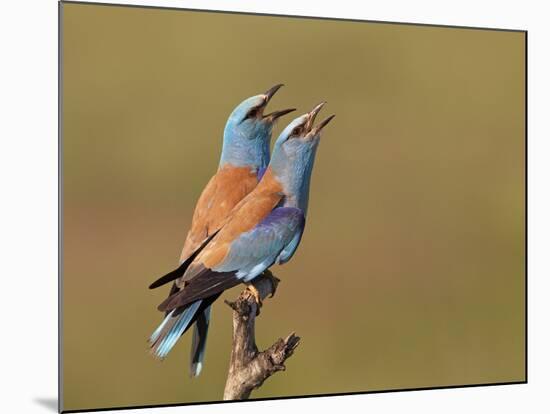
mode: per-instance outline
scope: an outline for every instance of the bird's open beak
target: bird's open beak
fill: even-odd
[[[278,84],[276,85],[275,85],[266,91],[264,94],[265,105],[267,105],[267,104],[275,94],[284,84]]]
[[[317,105],[309,112],[307,121],[305,127],[308,132],[312,130],[315,119],[317,115],[326,103],[325,100]]]
[[[307,136],[315,136],[333,119],[335,115],[330,116],[315,126],[313,125],[316,117],[322,108],[327,102],[323,101],[313,108],[313,110],[308,114],[308,118],[307,122],[305,126],[307,132]]]
[[[317,135],[335,116],[334,114],[322,121],[312,129],[312,131],[313,135]]]
[[[281,117],[287,114],[296,110],[296,108],[288,108],[290,109],[278,110],[280,111],[275,111],[269,114],[262,116],[265,118],[269,118],[269,120],[273,122],[274,121],[280,117]]]
[[[272,122],[281,117],[287,114],[296,110],[295,108],[289,108],[291,109],[286,109],[272,112],[266,115],[262,115],[263,118],[268,120]],[[264,94],[264,102],[262,106],[262,112],[267,105],[271,99],[275,94],[284,84],[277,84],[267,90]]]

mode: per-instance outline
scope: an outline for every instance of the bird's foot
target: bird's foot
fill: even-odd
[[[275,294],[279,283],[280,279],[273,275],[273,273],[268,269],[264,271],[263,276],[267,278],[270,282],[272,286],[270,297],[274,297]]]
[[[260,293],[256,287],[251,283],[247,283],[247,289],[252,295],[257,305],[256,317],[260,314],[260,308],[261,308],[263,304]]]

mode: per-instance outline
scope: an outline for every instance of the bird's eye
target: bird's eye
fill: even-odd
[[[258,109],[254,108],[255,109],[250,110],[247,114],[246,118],[252,118],[256,117],[258,113]]]
[[[297,136],[301,135],[302,131],[303,133],[303,129],[300,125],[299,127],[294,128],[291,134],[291,136]]]

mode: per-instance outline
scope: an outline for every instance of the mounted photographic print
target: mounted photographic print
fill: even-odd
[[[141,407],[515,383],[526,382],[526,32],[518,31],[147,7],[60,2],[60,411]]]

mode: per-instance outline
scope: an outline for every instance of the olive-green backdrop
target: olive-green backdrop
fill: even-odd
[[[300,247],[290,264],[273,269],[282,280],[275,298],[266,300],[256,331],[260,348],[295,330],[303,343],[287,363],[287,371],[271,377],[253,397],[268,397],[516,381],[524,380],[525,337],[525,182],[525,33],[436,27],[74,4],[64,4],[62,13],[63,245],[62,333],[64,409],[73,409],[221,400],[227,370],[231,339],[231,313],[221,300],[215,305],[204,371],[197,380],[188,378],[189,334],[183,338],[163,363],[148,355],[146,339],[162,318],[156,308],[167,290],[148,291],[147,284],[176,265],[198,194],[217,167],[225,119],[242,99],[262,92],[276,83],[286,83],[268,106],[272,110],[295,106],[301,114],[323,99],[328,101],[324,114],[337,114],[322,138],[313,175],[307,228]],[[234,288],[221,298],[235,298],[240,288]],[[276,128],[276,135],[292,117],[287,115]]]

